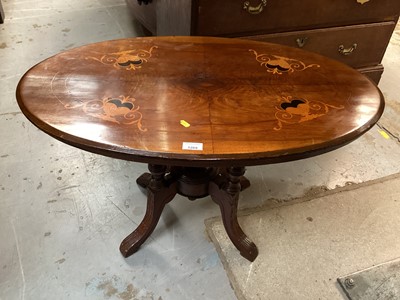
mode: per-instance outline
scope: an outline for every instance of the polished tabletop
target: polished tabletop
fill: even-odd
[[[279,162],[308,157],[335,149],[352,141],[364,133],[376,123],[383,111],[384,101],[379,89],[368,79],[348,66],[325,57],[298,49],[273,44],[237,39],[202,37],[148,37],[116,40],[87,45],[60,53],[34,66],[22,78],[17,89],[17,99],[23,113],[39,128],[59,140],[89,151],[113,157],[142,162],[194,166],[251,165]]]

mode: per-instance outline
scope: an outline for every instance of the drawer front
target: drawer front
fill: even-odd
[[[271,33],[325,27],[349,25],[383,21],[394,21],[400,13],[400,0],[369,0],[363,4],[358,3],[366,0],[217,0],[197,0],[197,18],[194,23],[194,35],[215,35],[240,36],[261,33]]]
[[[384,22],[382,23],[340,27],[303,31],[245,37],[247,39],[263,41],[291,46],[318,53],[340,61],[356,68],[379,64],[382,59],[393,30],[395,26],[395,22]]]
[[[126,1],[131,12],[135,18],[136,19],[148,30],[153,34],[156,34],[156,24],[157,26],[156,17],[156,7],[155,2],[157,1],[152,1],[152,2],[146,5],[145,4],[139,5],[137,0],[126,0]]]

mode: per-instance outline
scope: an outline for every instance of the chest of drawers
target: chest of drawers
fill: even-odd
[[[153,0],[147,5],[139,5],[137,0],[126,0],[134,16],[154,35],[193,35],[239,37],[288,45],[319,53],[343,62],[357,69],[371,78],[378,83],[383,71],[381,63],[383,56],[399,17],[400,7],[399,0],[266,0]]]

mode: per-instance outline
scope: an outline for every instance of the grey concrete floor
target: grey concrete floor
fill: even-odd
[[[332,190],[319,197],[308,199],[299,199],[297,203],[283,204],[258,210],[251,209],[251,213],[241,211],[240,222],[245,231],[251,233],[251,237],[258,247],[260,256],[251,264],[242,258],[227,236],[220,218],[214,218],[206,223],[221,258],[239,300],[315,300],[319,299],[340,300],[348,299],[336,279],[344,276],[392,261],[398,261],[400,257],[400,174],[396,174],[363,183]],[[352,300],[400,300],[400,280],[387,269],[379,271],[380,281],[377,271],[375,280],[355,278],[354,287],[348,289],[353,295],[364,290],[363,297],[353,297]],[[397,273],[394,265],[390,269]]]
[[[121,256],[118,249],[120,241],[137,226],[145,213],[146,197],[136,188],[135,179],[148,168],[144,165],[112,159],[81,151],[59,142],[36,129],[20,112],[14,96],[17,82],[26,70],[40,61],[63,50],[98,41],[143,35],[141,28],[132,19],[123,0],[92,0],[36,1],[2,0],[6,15],[5,24],[0,25],[0,291],[0,300],[28,299],[236,299],[213,244],[208,241],[203,220],[219,215],[219,210],[208,197],[193,203],[179,196],[167,207],[155,232],[136,254],[126,260]],[[253,186],[241,195],[241,208],[291,200],[306,195],[311,195],[348,184],[359,183],[400,172],[400,144],[392,135],[384,137],[377,126],[355,142],[334,152],[305,160],[276,165],[248,168],[247,175]],[[383,61],[386,67],[380,86],[387,99],[396,104],[399,98],[399,80],[400,54],[394,38]],[[397,117],[395,109],[389,109],[384,117],[389,121]]]

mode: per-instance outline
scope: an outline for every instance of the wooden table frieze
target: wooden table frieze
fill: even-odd
[[[249,187],[251,182],[244,176],[246,166],[275,163],[305,158],[336,149],[358,138],[375,124],[383,112],[384,100],[378,88],[369,80],[351,68],[322,56],[301,50],[272,44],[236,39],[201,37],[154,37],[117,40],[87,45],[66,51],[47,59],[33,67],[22,77],[17,88],[17,100],[22,111],[30,121],[43,131],[64,142],[87,151],[120,159],[148,163],[149,171],[138,178],[137,183],[147,196],[147,209],[142,223],[121,243],[120,251],[126,257],[138,250],[155,228],[166,204],[178,193],[192,200],[209,196],[219,206],[227,234],[243,256],[253,262],[259,251],[237,223],[237,208],[240,191]]]

